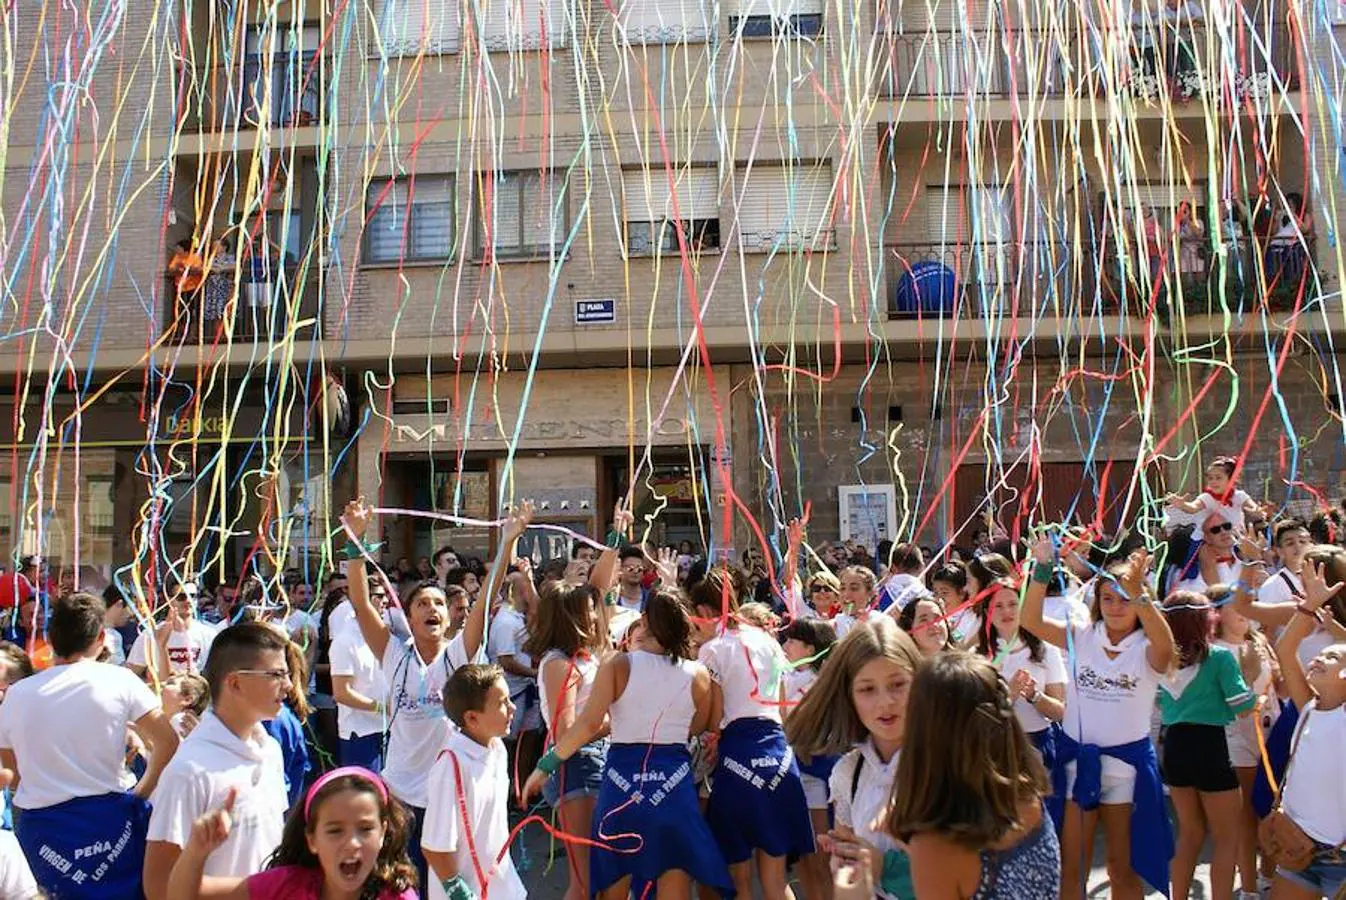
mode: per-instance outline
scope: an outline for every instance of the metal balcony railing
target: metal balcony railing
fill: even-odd
[[[1107,62],[1095,46],[1076,35],[1063,43],[1059,33],[1037,29],[917,30],[890,34],[893,64],[886,74],[884,89],[889,96],[1079,96],[1103,93],[1109,85],[1125,85],[1138,99],[1156,101],[1165,91],[1176,101],[1193,100],[1203,94],[1240,100],[1298,88],[1295,48],[1290,31],[1284,24],[1238,34],[1235,48],[1227,48],[1214,30],[1200,24],[1166,32],[1142,47],[1139,41],[1118,57],[1123,70],[1111,75],[1104,70]]]
[[[990,315],[1012,315],[1031,316],[1045,304],[1063,309],[1081,297],[1081,263],[1066,243],[974,243],[906,242],[886,245],[885,258],[889,318],[978,318]]]
[[[188,344],[207,344],[225,341],[226,326],[232,323],[232,341],[277,343],[284,340],[291,328],[291,317],[297,312],[295,322],[304,324],[297,328],[296,340],[320,339],[324,331],[320,298],[322,278],[317,269],[311,266],[302,278],[298,267],[286,266],[254,272],[229,270],[210,274],[199,290],[181,296],[172,278],[167,279],[164,295],[162,328],[172,332],[171,340]]]
[[[186,126],[202,132],[267,127],[278,128],[317,125],[322,119],[325,60],[315,52],[292,52],[266,56],[250,54],[243,57],[242,65],[222,66],[200,72],[198,82],[189,89],[186,112]]]

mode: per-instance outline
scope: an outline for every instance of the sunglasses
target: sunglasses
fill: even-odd
[[[1213,535],[1221,533],[1225,531],[1232,531],[1233,527],[1233,523],[1223,523],[1207,529],[1209,533]]]

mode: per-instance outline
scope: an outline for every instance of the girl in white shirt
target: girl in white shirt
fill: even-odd
[[[1145,810],[1149,810],[1157,790],[1156,812],[1162,812],[1162,792],[1153,745],[1147,743],[1158,686],[1174,657],[1173,636],[1145,586],[1150,558],[1140,551],[1126,561],[1112,564],[1096,582],[1091,614],[1094,621],[1087,629],[1043,616],[1047,584],[1055,577],[1056,546],[1046,537],[1033,548],[1036,564],[1021,612],[1022,627],[1050,644],[1073,654],[1062,734],[1063,743],[1115,751],[1101,754],[1101,775],[1093,766],[1092,750],[1090,777],[1098,776],[1099,794],[1091,809],[1080,807],[1073,786],[1077,764],[1067,764],[1066,807],[1062,824],[1062,900],[1081,900],[1095,833],[1101,823],[1108,845],[1107,867],[1114,897],[1138,900],[1144,892],[1129,849],[1143,838],[1159,839],[1158,855],[1172,855],[1171,833],[1163,833],[1167,819],[1159,823],[1160,833],[1141,835],[1131,820],[1137,792],[1144,788]],[[1145,878],[1163,882],[1153,886],[1167,891],[1168,858],[1160,863],[1147,859]],[[1132,747],[1139,748],[1133,764],[1113,754]],[[1143,784],[1138,778],[1142,768],[1147,778]]]
[[[682,596],[662,588],[646,598],[639,650],[612,655],[600,665],[590,696],[573,725],[539,763],[521,790],[522,802],[539,792],[548,778],[610,722],[611,741],[604,778],[596,806],[590,862],[590,896],[627,898],[635,885],[654,885],[635,889],[636,896],[690,897],[692,882],[723,894],[734,888],[723,858],[699,809],[687,739],[706,730],[713,720],[710,673],[692,659],[692,625]]]
[[[1061,721],[1065,714],[1066,672],[1060,649],[1044,642],[1030,631],[1021,627],[1018,595],[1012,588],[1002,586],[992,595],[988,608],[991,628],[977,637],[977,653],[993,661],[1009,686],[1016,716],[1029,739],[1043,755],[1049,769],[1053,760],[1046,759],[1051,725]]]
[[[943,650],[954,649],[956,647],[949,629],[949,620],[945,611],[946,607],[937,596],[919,598],[908,604],[897,617],[898,626],[913,638],[921,654],[928,658]]]
[[[890,617],[882,616],[860,624],[833,647],[817,681],[785,723],[787,735],[803,759],[844,752],[828,780],[835,813],[835,827],[818,840],[822,848],[842,864],[864,862],[872,873],[876,895],[884,900],[910,900],[915,896],[905,849],[879,826],[889,803],[905,733],[905,716],[910,686],[923,657],[911,637],[897,627]]]
[[[697,616],[703,619],[722,617],[722,631],[701,647],[697,658],[709,670],[713,683],[713,699],[721,732],[706,817],[730,867],[738,895],[749,896],[754,871],[768,900],[787,897],[786,858],[814,851],[814,835],[799,770],[781,726],[785,675],[790,665],[774,636],[737,618],[738,596],[726,571],[716,568],[692,590],[692,602]]]
[[[574,727],[575,721],[589,699],[607,642],[608,630],[603,620],[601,593],[592,585],[550,581],[541,588],[535,625],[524,650],[530,657],[539,660],[537,680],[548,746],[554,746]],[[557,812],[560,830],[573,835],[588,836],[592,829],[593,814],[609,746],[607,735],[603,732],[579,748],[546,782],[542,794]],[[582,842],[574,842],[567,847],[569,878],[566,900],[585,900],[589,895],[589,847]]]
[[[1337,547],[1325,564],[1310,560],[1303,573],[1305,597],[1276,647],[1287,692],[1300,713],[1290,760],[1281,785],[1280,808],[1317,847],[1309,866],[1301,871],[1278,869],[1271,896],[1277,900],[1339,896],[1346,882],[1346,779],[1342,779],[1342,747],[1346,745],[1346,643],[1335,643],[1320,651],[1305,667],[1300,661],[1299,646],[1325,614],[1325,606],[1346,594],[1346,552]]]

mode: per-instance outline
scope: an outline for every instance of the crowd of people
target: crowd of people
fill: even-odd
[[[744,553],[741,566],[699,557],[690,546],[655,548],[633,543],[632,514],[619,504],[605,543],[576,539],[570,558],[538,566],[514,553],[534,514],[525,502],[503,522],[489,566],[443,548],[431,558],[381,567],[371,509],[358,499],[345,508],[346,562],[314,592],[301,578],[230,580],[210,590],[186,578],[167,587],[153,618],[116,586],[99,597],[44,578],[39,560],[26,560],[0,596],[16,613],[0,652],[0,780],[9,784],[0,839],[0,898],[298,898],[302,900],[523,898],[528,895],[515,865],[518,829],[539,822],[564,850],[568,899],[644,897],[891,898],[1083,898],[1096,842],[1102,841],[1112,897],[1189,896],[1200,853],[1209,844],[1211,897],[1298,900],[1346,892],[1346,552],[1340,512],[1324,510],[1309,523],[1262,508],[1234,484],[1235,461],[1216,460],[1201,496],[1165,498],[1162,528],[1147,521],[1116,534],[1059,525],[1037,525],[1016,541],[992,526],[968,548],[810,543],[805,521],[790,522],[778,557]]]

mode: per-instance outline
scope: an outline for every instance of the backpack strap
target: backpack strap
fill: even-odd
[[[850,799],[852,804],[854,803],[858,790],[861,774],[865,763],[865,759],[862,753],[857,755],[857,762],[852,775],[850,789]]]
[[[1290,591],[1292,596],[1299,600],[1305,599],[1305,595],[1294,584],[1286,570],[1282,569],[1278,574]]]

